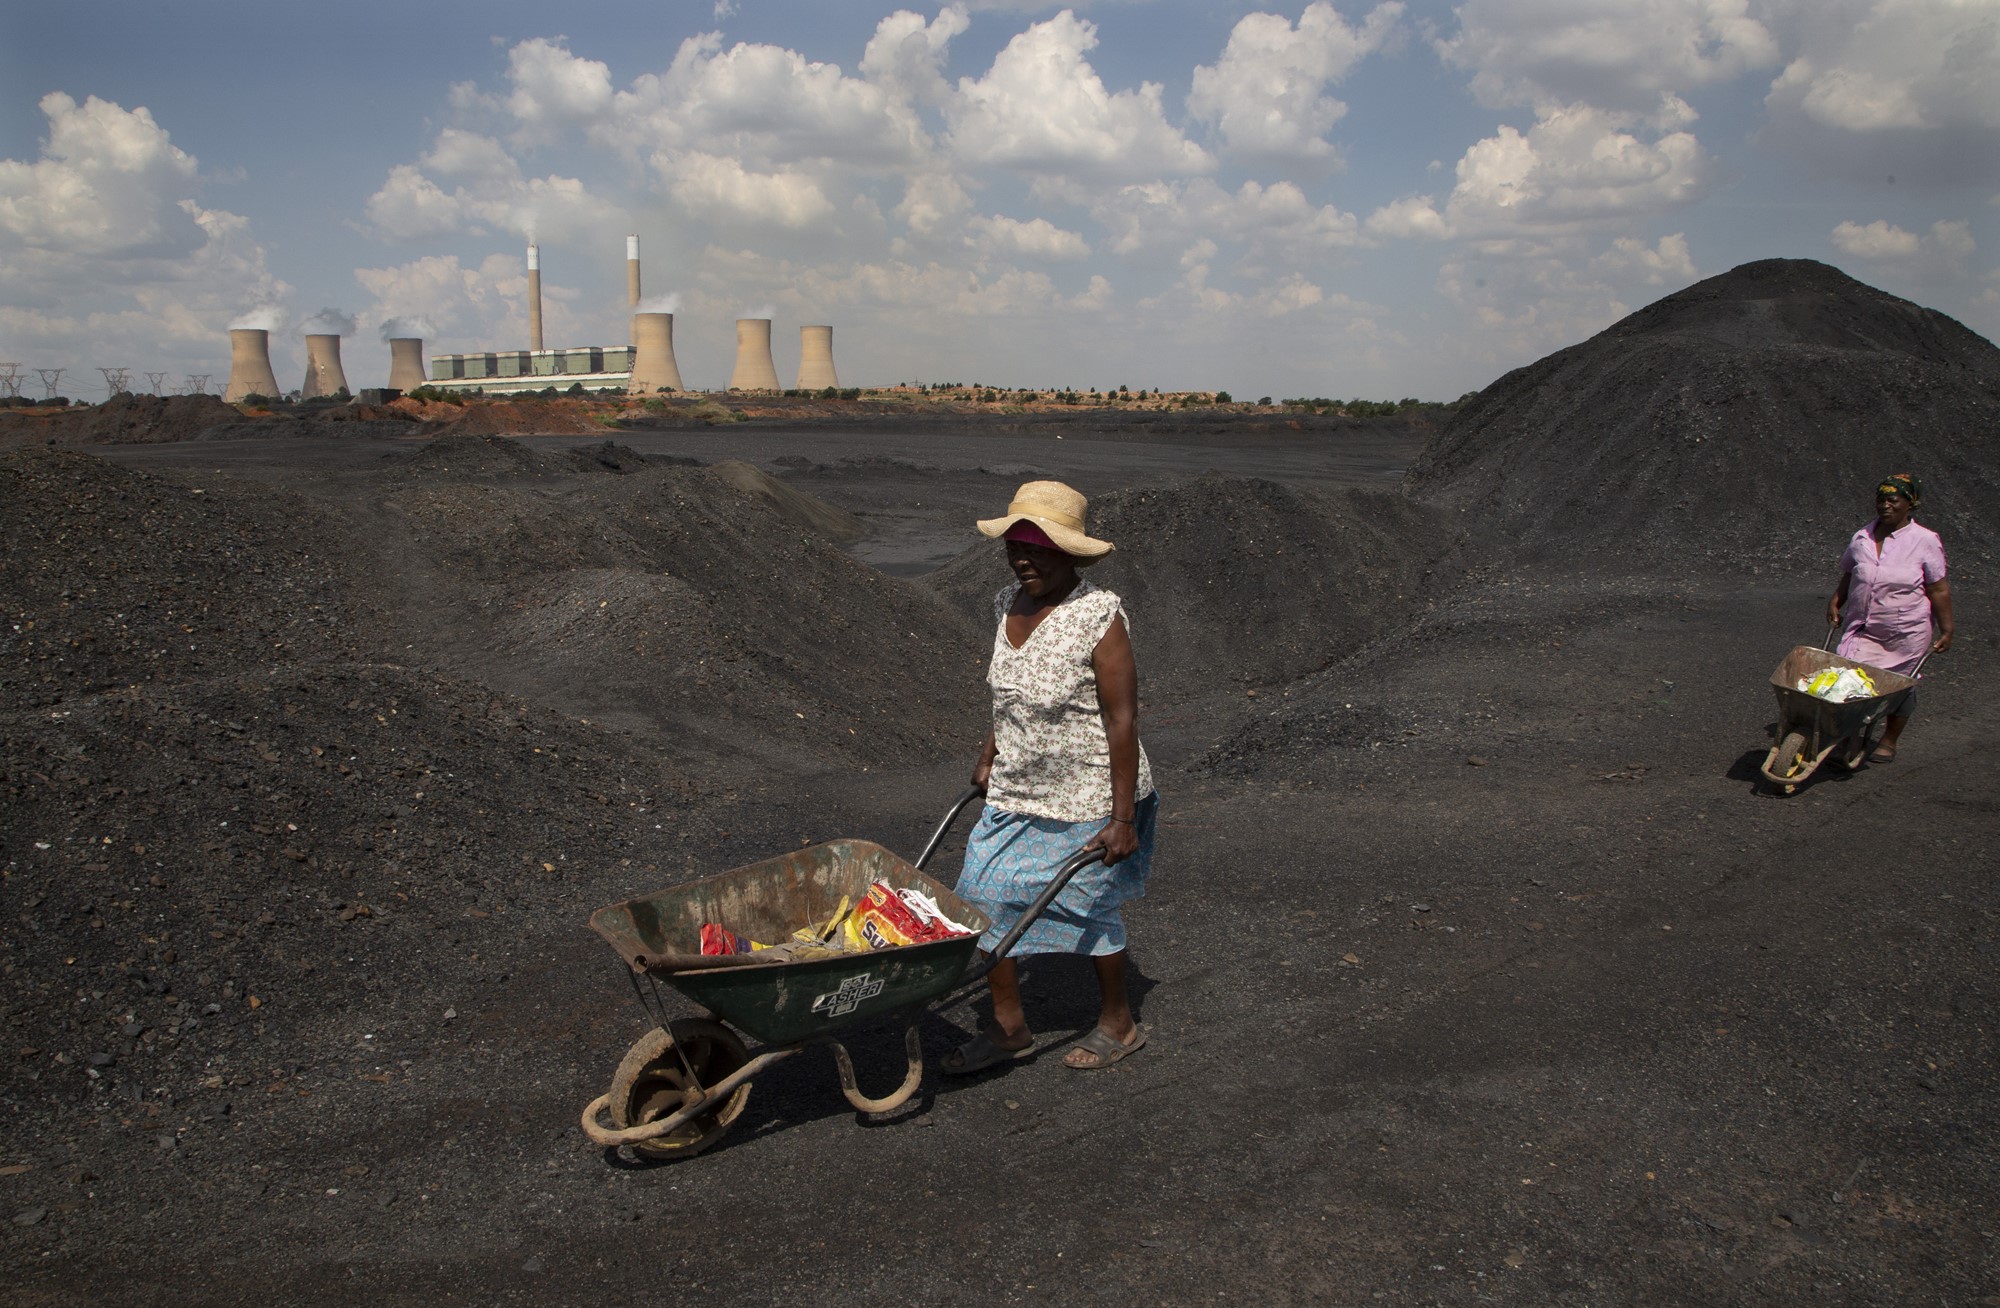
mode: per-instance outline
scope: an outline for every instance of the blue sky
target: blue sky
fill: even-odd
[[[2000,2],[1978,0],[1421,0],[1265,5],[1159,0],[1053,5],[997,1],[911,9],[861,3],[355,3],[326,7],[196,2],[10,7],[0,50],[0,361],[68,368],[64,392],[101,398],[99,366],[223,380],[230,324],[270,324],[280,381],[303,376],[302,327],[342,329],[349,381],[378,385],[388,373],[383,331],[419,330],[432,352],[525,347],[524,241],[540,241],[549,345],[626,341],[624,235],[641,235],[647,307],[672,310],[682,376],[696,389],[727,382],[737,316],[770,316],[781,378],[796,369],[798,326],[830,322],[844,383],[956,380],[1020,386],[1224,388],[1238,395],[1450,398],[1594,332],[1654,298],[1753,258],[1812,257],[2000,336]]]

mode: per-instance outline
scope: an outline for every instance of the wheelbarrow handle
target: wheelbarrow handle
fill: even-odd
[[[967,787],[956,798],[913,865],[919,870],[923,870],[949,830],[960,814],[971,801],[982,796],[984,792],[975,787]]]
[[[1060,865],[1051,881],[993,950],[986,964],[975,976],[983,976],[1005,959],[1013,947],[1057,897],[1078,871],[1089,865],[1103,860],[1104,850],[1093,845],[1073,855]]]
[[[1834,635],[1839,626],[1838,619],[1829,625],[1826,635],[1823,639],[1820,648],[1824,653],[1831,650]]]

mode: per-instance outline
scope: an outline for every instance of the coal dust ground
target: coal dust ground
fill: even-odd
[[[1431,434],[1415,429],[1024,430],[970,421],[923,433],[752,424],[581,437],[228,441],[17,450],[0,460],[7,645],[0,716],[6,925],[0,1279],[10,1304],[767,1304],[1974,1304],[2000,1301],[1998,809],[1983,751],[2000,733],[1990,563],[1954,553],[1960,639],[1934,666],[1897,763],[1820,773],[1787,798],[1754,783],[1777,712],[1767,677],[1791,645],[1816,642],[1841,533],[1732,566],[1662,545],[1651,559],[1507,547],[1462,520],[1479,494],[1410,496],[1397,483]],[[961,1081],[934,1070],[978,1020],[969,1004],[924,1019],[927,1082],[907,1109],[878,1121],[847,1109],[823,1049],[761,1074],[735,1129],[698,1159],[650,1166],[590,1146],[575,1119],[650,1023],[587,916],[596,906],[839,835],[913,852],[964,782],[983,731],[984,603],[1005,575],[969,528],[1031,475],[1072,479],[1121,551],[1098,575],[1129,597],[1163,817],[1150,894],[1127,910],[1148,1047],[1106,1072],[1069,1071],[1060,1057],[1095,1018],[1086,969],[1041,959],[1024,971],[1038,1057]],[[854,1041],[863,1088],[883,1092],[901,1073],[894,1030]],[[1869,514],[1868,482],[1821,493]]]

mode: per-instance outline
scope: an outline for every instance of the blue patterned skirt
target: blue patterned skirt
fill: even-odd
[[[1103,817],[1075,823],[1003,811],[987,806],[972,831],[956,893],[982,910],[993,923],[981,940],[981,948],[991,951],[1048,885],[1062,863],[1085,847],[1106,823]],[[1059,896],[1010,951],[1010,957],[1050,953],[1108,955],[1124,950],[1127,942],[1120,907],[1125,901],[1143,896],[1153,851],[1158,799],[1157,790],[1138,803],[1134,815],[1139,848],[1110,868],[1096,862],[1079,870]]]

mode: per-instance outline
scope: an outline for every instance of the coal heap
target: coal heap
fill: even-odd
[[[1120,594],[1131,618],[1146,701],[1151,704],[1291,680],[1346,657],[1362,644],[1407,623],[1441,584],[1445,534],[1433,512],[1398,495],[1354,491],[1329,496],[1260,479],[1230,478],[1211,473],[1167,486],[1115,491],[1091,501],[1090,531],[1119,545],[1117,551],[1088,571],[1089,579]],[[924,580],[991,636],[993,595],[1010,579],[999,542],[981,542]]]
[[[1568,557],[1633,571],[1740,570],[1830,573],[1848,534],[1872,516],[1872,484],[1888,471],[1912,470],[1927,486],[1920,520],[1942,533],[1955,565],[1985,563],[2000,541],[2000,350],[1952,319],[1865,285],[1828,266],[1802,259],[1750,263],[1664,298],[1589,339],[1501,378],[1464,405],[1411,469],[1405,484],[1412,494],[1451,513],[1482,553],[1550,560]]]
[[[196,439],[211,428],[242,421],[240,411],[213,395],[162,396],[121,392],[101,404],[75,407],[56,413],[29,417],[11,415],[0,431],[13,436],[33,436],[64,443],[158,443]]]

